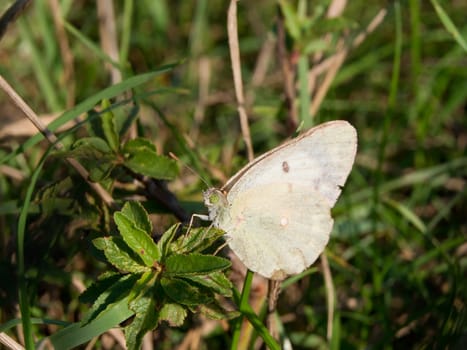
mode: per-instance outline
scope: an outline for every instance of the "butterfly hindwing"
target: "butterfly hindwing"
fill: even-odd
[[[283,279],[286,275],[299,273],[313,263],[326,246],[333,223],[330,213],[330,208],[320,194],[292,183],[280,182],[254,187],[239,194],[236,201],[230,205],[230,219],[222,224],[228,233],[228,241],[231,248],[248,268],[266,277],[274,279]]]

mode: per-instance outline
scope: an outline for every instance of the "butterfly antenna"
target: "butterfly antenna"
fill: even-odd
[[[210,188],[211,187],[205,179],[195,170],[191,167],[185,162],[183,161],[173,153],[171,152],[169,152],[169,156],[173,159],[179,162],[187,169],[193,174],[199,178],[206,186],[206,188]]]

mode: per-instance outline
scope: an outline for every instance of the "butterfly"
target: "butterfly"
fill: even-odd
[[[249,269],[269,279],[282,280],[287,276],[302,272],[312,264],[322,252],[327,244],[333,225],[331,211],[352,168],[357,150],[357,133],[354,127],[346,121],[338,120],[322,124],[310,129],[303,134],[273,149],[250,162],[239,171],[221,189],[211,188],[203,193],[204,202],[208,209],[210,219],[214,226],[226,232],[226,240],[230,248]]]

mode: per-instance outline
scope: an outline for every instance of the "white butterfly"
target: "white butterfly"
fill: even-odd
[[[280,280],[291,274],[300,273],[312,264],[322,252],[327,244],[333,223],[330,211],[337,199],[353,165],[357,147],[357,134],[355,128],[345,121],[332,121],[314,127],[302,135],[279,146],[250,162],[235,175],[220,189],[210,189],[204,192],[204,201],[209,211],[209,217],[214,226],[226,231],[228,245],[249,269],[271,279]]]

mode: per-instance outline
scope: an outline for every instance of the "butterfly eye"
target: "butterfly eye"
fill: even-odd
[[[220,201],[220,197],[218,193],[214,192],[209,196],[209,200],[211,204],[215,204],[219,202]]]

